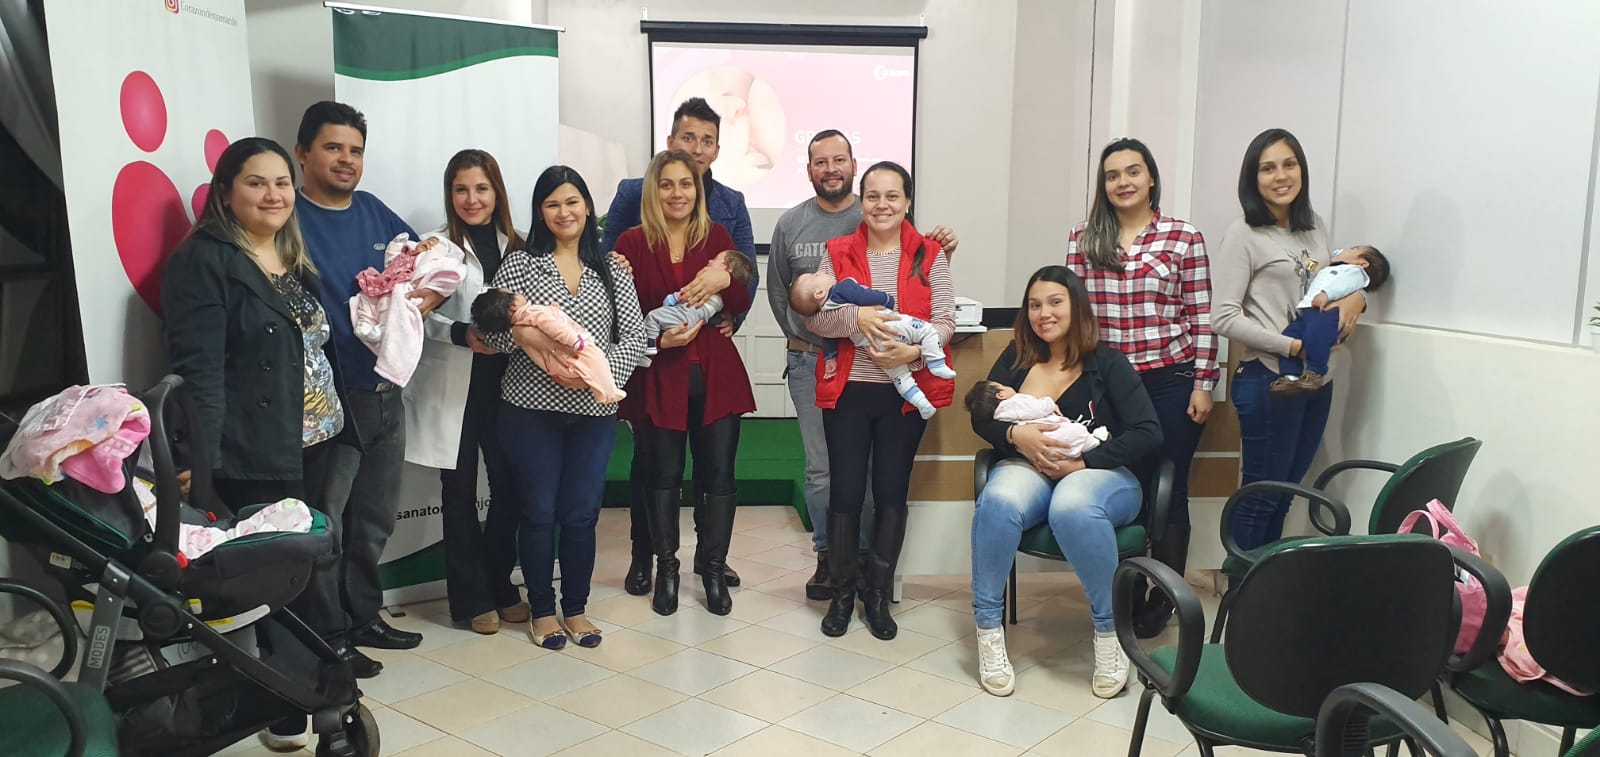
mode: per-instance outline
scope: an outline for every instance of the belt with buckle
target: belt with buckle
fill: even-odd
[[[789,351],[805,353],[820,353],[820,347],[810,342],[804,340],[790,337],[787,341],[787,347]]]
[[[373,391],[376,393],[384,393],[398,390],[402,387],[396,384],[388,382],[380,382],[374,387]]]

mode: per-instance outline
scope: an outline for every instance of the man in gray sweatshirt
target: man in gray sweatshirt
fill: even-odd
[[[813,542],[818,561],[815,572],[806,584],[807,599],[824,600],[833,598],[827,564],[828,543],[826,529],[830,482],[827,451],[821,411],[816,405],[816,363],[823,340],[806,329],[804,317],[794,312],[788,303],[788,290],[799,276],[817,271],[830,239],[854,234],[862,219],[861,205],[852,187],[857,169],[849,139],[837,129],[818,132],[808,146],[808,173],[816,195],[786,211],[774,226],[768,258],[767,291],[771,308],[788,341],[786,380],[795,407],[806,459],[804,493],[813,530]],[[940,243],[947,257],[952,256],[958,241],[954,232],[940,225],[927,235]],[[860,545],[869,544],[872,500],[870,487],[864,502]]]

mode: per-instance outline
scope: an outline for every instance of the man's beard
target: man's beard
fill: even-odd
[[[822,182],[813,182],[815,192],[818,197],[829,202],[837,202],[851,195],[852,191],[851,184],[847,181],[843,181],[837,190],[827,190]]]

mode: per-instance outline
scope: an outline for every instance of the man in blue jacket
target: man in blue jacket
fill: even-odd
[[[738,251],[751,259],[753,271],[758,271],[754,241],[748,210],[742,193],[716,181],[709,170],[719,153],[720,117],[702,97],[685,100],[674,112],[671,132],[666,141],[666,150],[682,150],[692,157],[705,185],[707,210],[711,220],[727,228]],[[624,587],[630,594],[643,595],[651,590],[651,562],[653,553],[641,503],[644,497],[639,490],[644,478],[640,466],[641,456],[635,454],[632,470],[632,559]],[[602,244],[602,250],[614,250],[617,239],[627,230],[639,225],[643,178],[621,180],[607,214]],[[753,301],[758,290],[759,273],[753,273],[747,285]],[[726,570],[726,585],[739,586],[740,578],[729,566]],[[701,531],[702,508],[695,507],[696,533]],[[724,329],[736,328],[743,320],[742,316],[731,325],[723,325]],[[700,494],[696,486],[695,501],[699,502]],[[693,479],[698,483],[703,478],[696,474]]]

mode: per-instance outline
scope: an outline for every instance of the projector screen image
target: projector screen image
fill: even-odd
[[[704,97],[721,118],[719,158],[711,165],[715,179],[745,194],[757,243],[769,242],[772,227],[782,212],[815,194],[807,173],[807,148],[814,133],[834,128],[849,136],[860,171],[879,160],[892,160],[911,168],[914,121],[915,54],[911,47],[838,47],[665,43],[652,44],[652,145],[660,148],[670,132],[673,112],[686,98]]]

